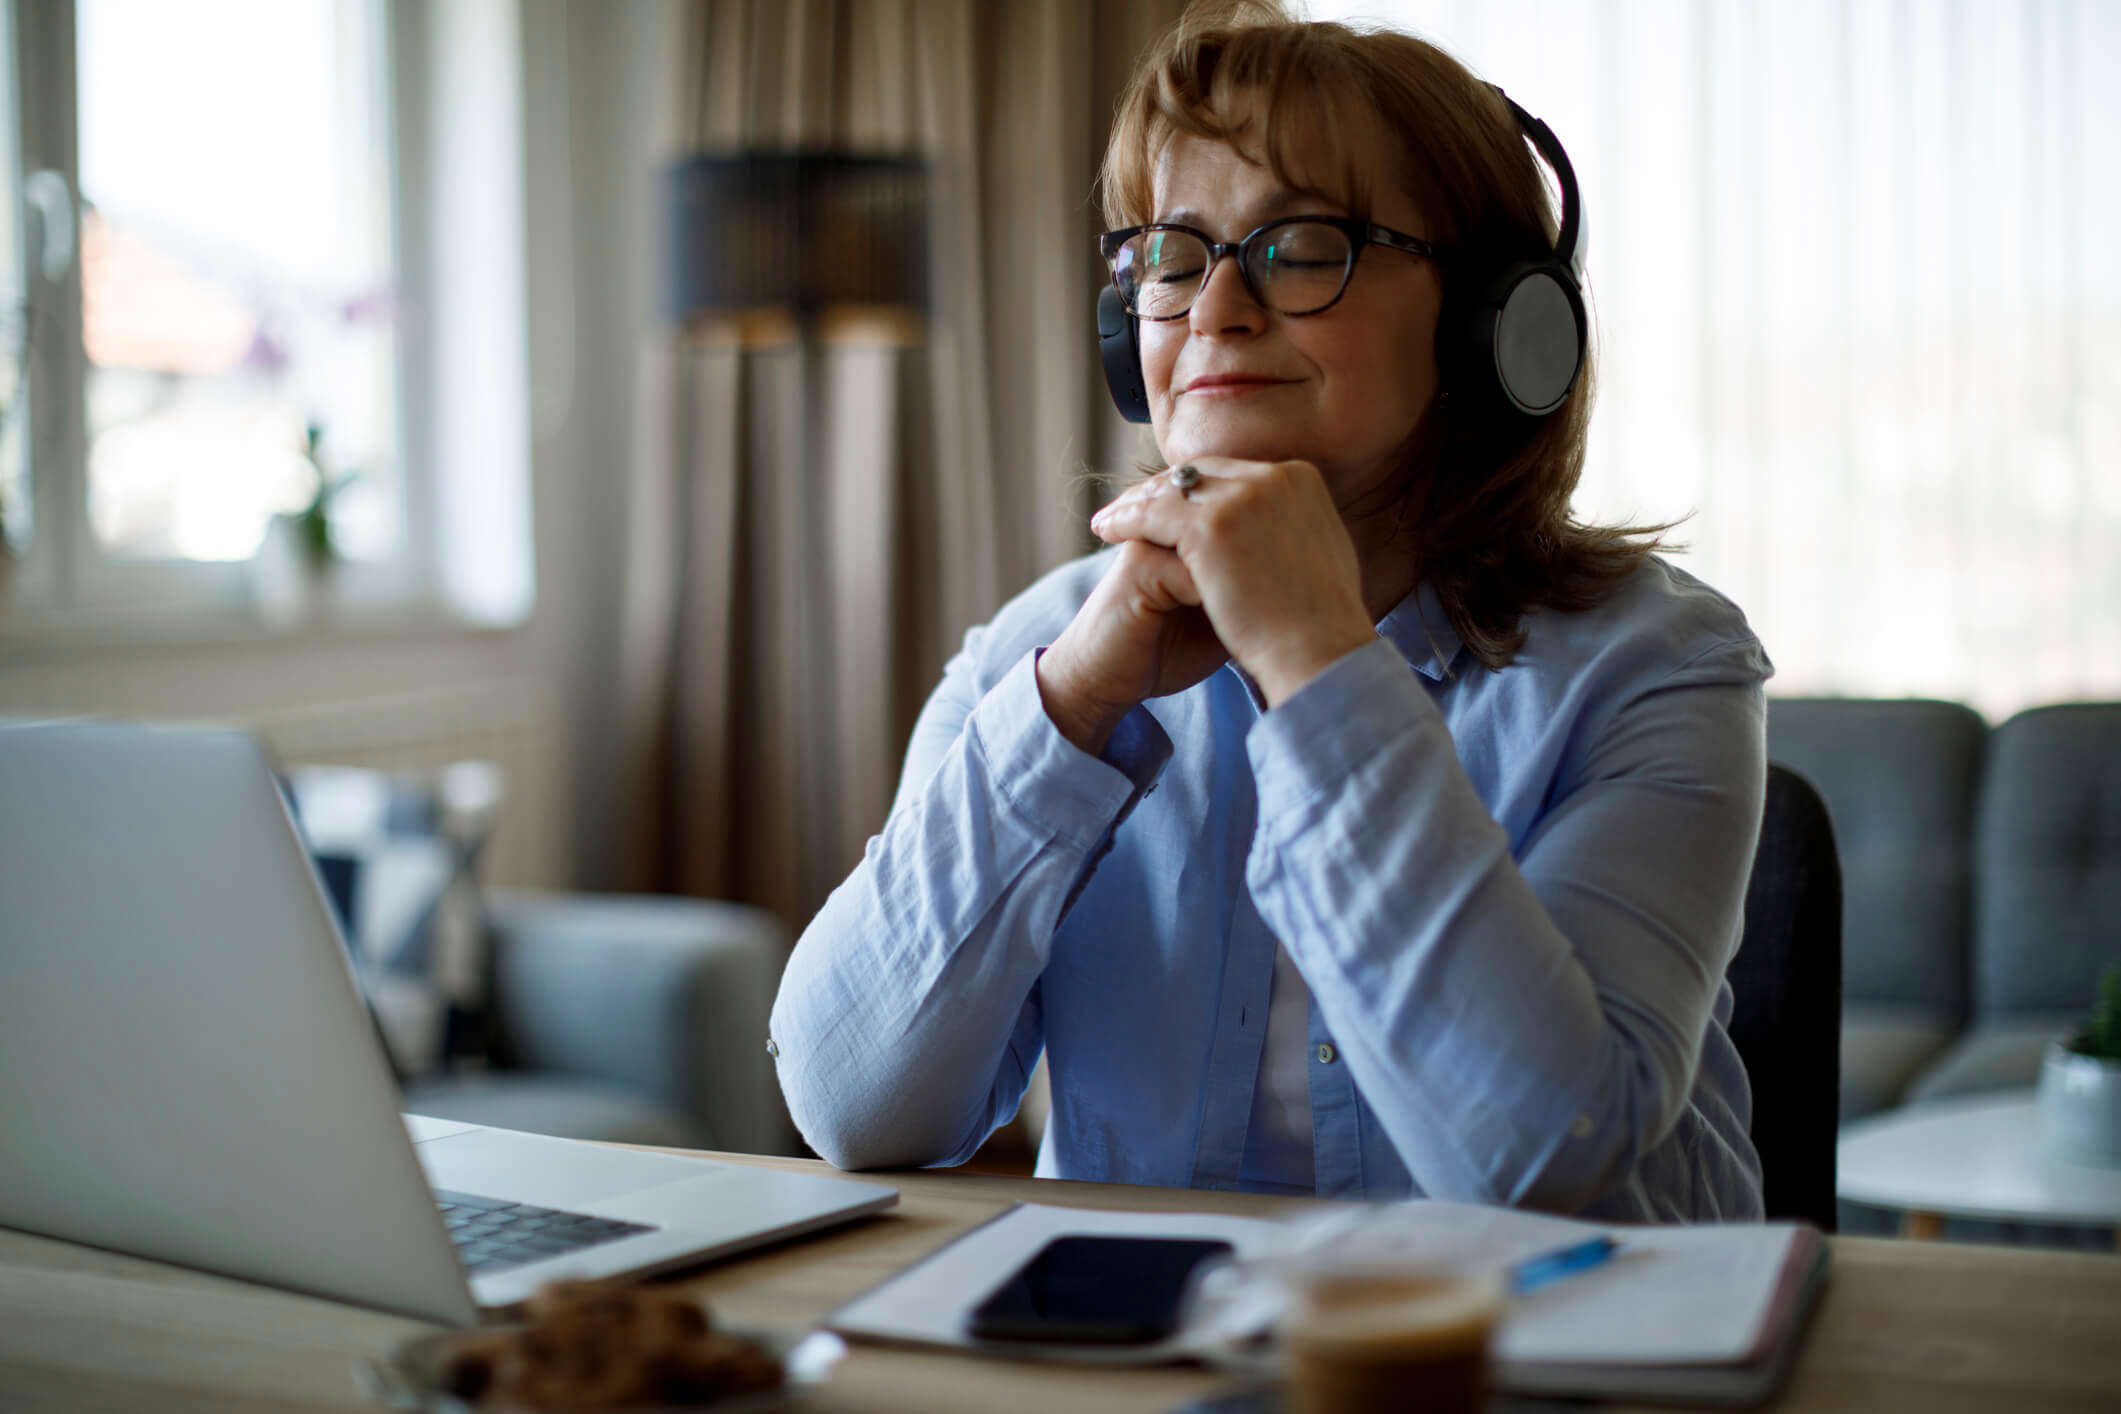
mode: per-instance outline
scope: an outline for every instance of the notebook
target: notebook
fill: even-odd
[[[1668,1226],[1607,1225],[1475,1205],[1419,1200],[1391,1205],[1341,1209],[1327,1218],[1345,1231],[1358,1222],[1365,1250],[1500,1267],[1604,1233],[1618,1239],[1621,1248],[1607,1263],[1514,1299],[1494,1347],[1497,1387],[1513,1393],[1745,1406],[1769,1400],[1788,1375],[1806,1318],[1825,1280],[1829,1248],[1816,1228],[1799,1224]],[[1069,1234],[1218,1238],[1233,1243],[1241,1260],[1280,1252],[1307,1231],[1299,1225],[1226,1215],[1114,1212],[1021,1203],[840,1308],[825,1324],[852,1339],[952,1347],[1073,1363],[1146,1364],[1193,1360],[1260,1374],[1273,1363],[1246,1352],[1243,1335],[1271,1321],[1272,1311],[1227,1312],[1210,1327],[1191,1324],[1166,1341],[1140,1347],[986,1347],[964,1335],[969,1308],[1052,1237]]]

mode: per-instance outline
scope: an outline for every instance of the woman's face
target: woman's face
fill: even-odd
[[[1433,345],[1442,289],[1434,264],[1421,257],[1372,244],[1362,249],[1341,301],[1322,312],[1294,317],[1270,311],[1250,298],[1233,257],[1220,261],[1186,317],[1138,324],[1156,443],[1171,466],[1205,454],[1259,460],[1305,460],[1318,465],[1337,504],[1345,508],[1394,474],[1411,434],[1438,387]],[[1272,219],[1295,214],[1350,214],[1335,202],[1283,186],[1270,165],[1249,161],[1230,145],[1181,134],[1168,146],[1155,174],[1155,220],[1191,224],[1220,241],[1235,241]],[[1411,199],[1379,180],[1373,222],[1419,237],[1429,234]]]

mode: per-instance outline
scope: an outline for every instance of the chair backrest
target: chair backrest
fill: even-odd
[[[1918,1010],[1950,1028],[1968,1017],[1973,925],[1974,828],[1987,728],[1981,717],[1963,704],[1931,700],[1777,698],[1768,705],[1769,758],[1794,768],[1816,786],[1830,810],[1842,864],[1844,991],[1848,1003]]]
[[[1842,911],[1840,869],[1832,821],[1818,792],[1801,774],[1779,763],[1769,764],[1762,830],[1747,893],[1743,942],[1727,973],[1735,998],[1729,1033],[1750,1078],[1753,1104],[1751,1134],[1762,1161],[1767,1217],[1810,1220],[1829,1232],[1835,1227],[1836,1140],[1840,1060]]]
[[[1979,1020],[2003,1020],[2013,1015],[2078,1012],[2089,1006],[2102,967],[2121,960],[2121,760],[2121,702],[2084,702],[2030,709],[2007,720],[1991,734],[1983,781],[1976,845],[1974,1012]]]

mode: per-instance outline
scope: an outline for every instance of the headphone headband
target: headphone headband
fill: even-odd
[[[1489,84],[1490,88],[1508,107],[1523,133],[1556,176],[1562,202],[1559,230],[1554,245],[1554,258],[1569,268],[1572,275],[1581,283],[1586,236],[1580,192],[1572,164],[1563,146],[1549,127],[1518,104],[1500,86]]]

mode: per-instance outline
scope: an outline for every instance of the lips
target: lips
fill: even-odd
[[[1245,390],[1280,386],[1297,380],[1250,373],[1225,372],[1199,375],[1186,384],[1183,391],[1187,393],[1222,391],[1236,392]]]

